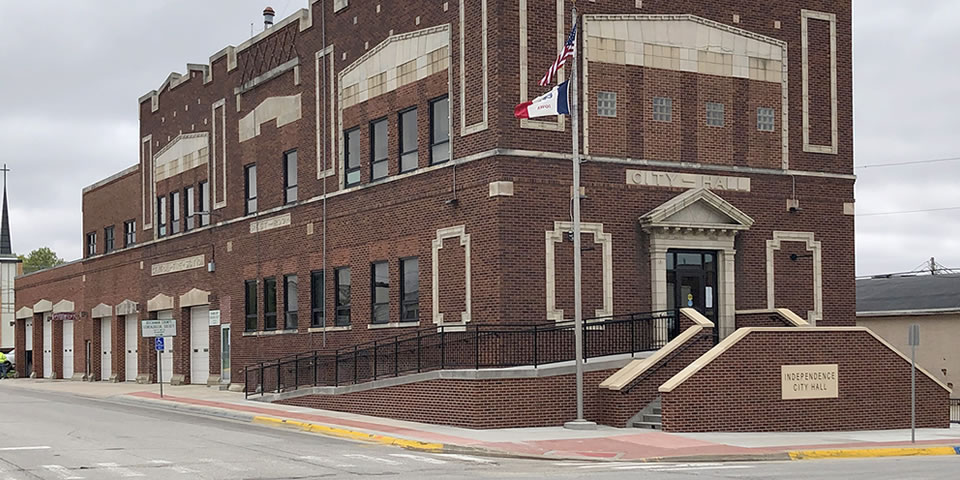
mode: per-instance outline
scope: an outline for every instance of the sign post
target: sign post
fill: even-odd
[[[916,348],[920,342],[920,332],[918,324],[912,324],[909,328],[908,342],[911,347],[911,442],[915,444],[916,414]]]
[[[160,397],[163,398],[162,377],[162,364],[161,353],[164,349],[165,346],[163,337],[155,337],[155,349],[157,353],[158,375],[158,382],[160,386]]]

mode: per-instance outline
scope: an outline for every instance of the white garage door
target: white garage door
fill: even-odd
[[[209,378],[210,361],[209,346],[209,306],[191,308],[191,334],[190,338],[191,348],[191,383],[196,384],[206,384]]]
[[[62,328],[63,338],[62,344],[63,348],[63,378],[68,379],[72,378],[74,371],[74,320],[63,320],[63,330]]]
[[[33,320],[28,318],[25,322],[25,351],[33,351]]]
[[[43,329],[43,378],[53,378],[53,361],[52,330],[52,315],[48,313],[44,314]]]
[[[109,380],[112,373],[112,335],[111,318],[101,318],[101,380],[105,381]]]
[[[160,377],[162,383],[169,383],[173,373],[173,363],[174,337],[164,337],[164,351],[160,354],[162,370]],[[169,320],[173,320],[173,313],[171,309],[157,312],[157,318],[162,320],[164,319]]]
[[[138,373],[138,342],[139,338],[138,323],[138,317],[135,313],[125,316],[125,381],[135,381]]]

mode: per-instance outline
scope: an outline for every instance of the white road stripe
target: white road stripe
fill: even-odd
[[[301,456],[299,458],[308,462],[313,463],[332,466],[338,468],[348,468],[353,467],[356,465],[350,464],[341,463],[330,458],[313,456]]]
[[[44,465],[41,467],[48,471],[54,473],[62,479],[65,480],[82,480],[86,477],[75,475],[70,470],[63,466],[59,465]]]
[[[409,459],[425,463],[437,465],[446,464],[447,462],[442,460],[410,454],[389,454],[392,456],[396,457]]]
[[[12,451],[33,450],[41,450],[50,449],[50,446],[25,446],[21,447],[0,447],[0,451]]]
[[[124,467],[122,467],[115,463],[97,463],[96,465],[109,471],[114,474],[124,477],[141,477],[145,476],[145,474],[134,471]]]
[[[497,464],[497,462],[490,460],[474,457],[466,455],[456,454],[441,454],[445,458],[452,458],[467,461],[484,464]]]
[[[199,473],[199,471],[190,468],[185,466],[173,464],[174,463],[169,461],[163,460],[151,460],[150,463],[164,466],[172,470],[177,473],[185,474],[194,473]]]
[[[344,457],[360,459],[365,460],[372,461],[392,466],[401,465],[401,462],[384,458],[374,457],[361,454],[343,454]]]

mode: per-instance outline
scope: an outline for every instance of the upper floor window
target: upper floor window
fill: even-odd
[[[257,290],[257,280],[249,280],[245,282],[245,331],[254,331],[257,329],[258,313]]]
[[[258,208],[257,201],[257,177],[256,164],[252,164],[245,167],[244,173],[245,185],[245,214],[249,215],[256,212]]]
[[[285,329],[290,330],[294,330],[298,328],[298,279],[296,275],[286,275],[284,278],[284,298],[285,320]]]
[[[311,309],[312,313],[311,322],[311,327],[325,327],[325,275],[323,271],[315,271],[311,273]]]
[[[401,300],[401,322],[414,322],[419,321],[419,273],[418,258],[414,257],[412,258],[401,259],[400,264],[401,290],[400,294]]]
[[[87,234],[86,238],[87,248],[87,257],[96,255],[97,251],[97,245],[96,232],[92,232]]]
[[[109,253],[115,250],[115,235],[114,226],[109,226],[104,229],[105,237],[105,246],[104,253]]]
[[[157,237],[164,237],[167,232],[167,200],[165,196],[160,196],[157,200]]]
[[[406,111],[400,113],[399,129],[400,149],[400,173],[411,171],[418,167],[418,125],[417,110],[415,107]]]
[[[336,307],[335,326],[349,326],[351,323],[351,274],[350,267],[342,267],[335,270],[335,283],[336,291],[335,295],[336,301]]]
[[[195,189],[193,186],[189,186],[184,190],[185,214],[185,231],[192,230],[195,226]]]
[[[775,131],[775,111],[773,108],[759,107],[757,113],[757,127],[758,131],[769,132]]]
[[[131,220],[124,222],[124,247],[130,247],[136,243],[136,220]]]
[[[376,324],[382,324],[389,323],[389,264],[386,262],[378,262],[371,265],[371,298],[372,302],[371,323]]]
[[[298,159],[297,150],[292,150],[284,154],[283,170],[284,176],[284,203],[291,203],[297,201],[298,197]]]
[[[170,194],[170,202],[171,214],[170,231],[171,235],[179,233],[181,226],[181,214],[180,197],[179,192],[174,192]]]
[[[387,128],[388,126],[386,118],[373,122],[370,127],[371,143],[371,181],[379,179],[388,176],[388,167]]]
[[[345,170],[345,185],[349,187],[360,183],[361,179],[361,164],[360,157],[361,153],[360,144],[360,129],[358,128],[345,132],[345,157],[346,161]]]
[[[430,124],[431,164],[437,164],[450,160],[449,123],[449,100],[447,96],[430,102]]]
[[[200,226],[207,226],[210,222],[210,216],[209,214],[211,210],[210,201],[210,196],[209,183],[205,181],[199,184],[200,206],[201,212],[203,212],[200,216]]]
[[[264,279],[264,330],[275,330],[277,327],[277,314],[276,291],[276,278],[271,277]]]
[[[616,92],[609,92],[599,91],[597,99],[597,111],[599,116],[606,117],[616,117],[617,113],[616,109],[617,103],[617,96]]]
[[[653,120],[661,122],[672,122],[672,98],[662,97],[653,97]]]
[[[724,112],[724,103],[706,102],[706,122],[708,126],[723,127],[725,123]]]

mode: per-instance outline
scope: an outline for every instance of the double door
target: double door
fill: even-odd
[[[684,308],[693,308],[717,325],[719,292],[717,286],[717,274],[718,256],[716,252],[706,251],[670,250],[667,255],[668,306],[672,310],[676,311],[675,319],[670,326],[670,337],[673,338],[679,334],[679,309]],[[719,329],[714,327],[713,331],[715,343],[719,338]]]

